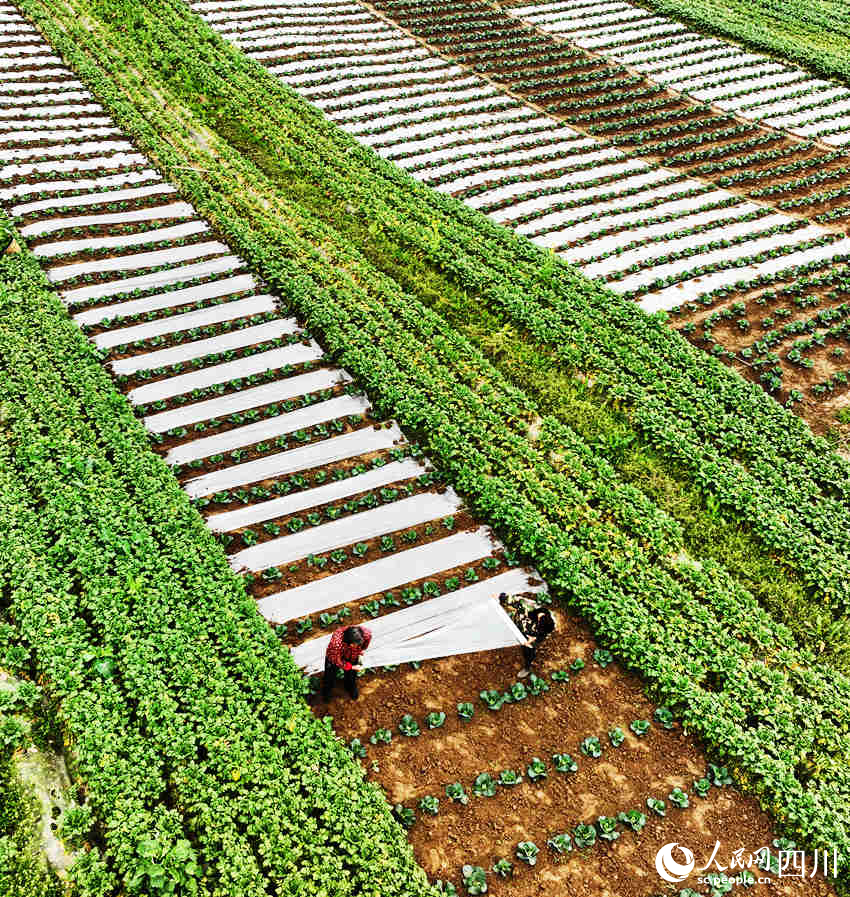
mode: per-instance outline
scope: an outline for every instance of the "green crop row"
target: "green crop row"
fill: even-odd
[[[850,16],[844,3],[839,0],[636,0],[641,5],[689,24],[702,32],[730,38],[744,45],[760,50],[828,77],[850,82]]]
[[[8,615],[31,652],[31,661],[63,737],[71,770],[97,823],[86,838],[95,846],[76,863],[72,874],[81,895],[141,894],[230,895],[423,895],[431,892],[380,790],[369,784],[344,747],[304,704],[302,677],[229,568],[225,556],[164,463],[151,452],[146,433],[99,364],[96,354],[49,288],[34,258],[29,253],[0,260],[0,418],[0,587]]]

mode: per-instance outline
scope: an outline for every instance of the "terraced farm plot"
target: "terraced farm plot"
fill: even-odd
[[[329,362],[316,341],[149,163],[15,8],[4,3],[0,15],[16,39],[0,46],[3,67],[0,110],[0,199],[72,316],[90,339],[183,486],[226,546],[233,568],[243,573],[260,611],[293,646],[344,620],[367,620],[447,593],[536,593],[546,588],[536,571],[522,568],[440,477],[393,421],[379,421],[347,372]],[[411,809],[419,817],[410,836],[431,876],[459,881],[466,861],[486,867],[495,892],[530,894],[545,886],[613,880],[626,892],[658,845],[686,828],[692,844],[707,848],[730,825],[753,842],[772,840],[768,817],[730,787],[725,769],[709,767],[699,747],[660,709],[649,705],[638,688],[565,612],[559,614],[561,630],[543,658],[542,678],[511,682],[512,659],[484,655],[429,664],[426,671],[386,671],[364,685],[365,717],[355,717],[352,705],[334,706],[341,733],[366,740],[368,726],[392,732],[397,711],[432,711],[421,723],[441,733],[430,737],[438,755],[391,746],[370,748],[367,760],[405,823]],[[521,734],[496,749],[489,714],[498,712]],[[503,882],[489,868],[501,854],[518,868]],[[431,821],[421,799],[437,791],[443,806]],[[474,706],[472,720],[454,719],[458,704]],[[511,821],[496,840],[491,836],[494,818]],[[832,893],[820,880],[805,893]],[[428,695],[433,681],[440,684],[439,702]],[[498,780],[492,798],[484,774]],[[581,764],[573,781],[572,756]]]
[[[795,137],[795,132],[741,109],[717,87],[680,96],[655,69],[640,70],[604,47],[603,56],[572,32],[558,37],[559,13],[536,7],[497,9],[485,3],[453,2],[426,5],[386,1],[369,8],[353,3],[322,6],[201,0],[192,5],[213,27],[267,67],[355,137],[432,187],[453,195],[558,254],[650,311],[672,310],[681,332],[802,413],[819,430],[827,429],[846,402],[846,336],[842,327],[847,236],[847,158],[841,148]],[[705,310],[736,322],[733,328],[700,327]],[[773,328],[777,314],[794,320],[794,327]],[[580,11],[564,6],[565,21],[573,22]],[[758,67],[774,77],[779,66],[765,62]],[[632,49],[629,33],[620,29],[623,46]]]
[[[49,668],[78,702],[77,727],[108,703],[112,738],[125,724],[130,750],[100,748],[104,779],[91,803],[109,825],[90,823],[88,884],[118,869],[91,897],[133,893],[160,879],[158,840],[177,837],[185,868],[168,869],[170,888],[211,897],[281,893],[369,894],[361,869],[410,872],[410,894],[557,893],[656,895],[655,851],[678,839],[706,861],[718,839],[726,850],[791,847],[758,802],[805,845],[846,844],[848,682],[798,633],[778,623],[726,567],[688,552],[681,526],[558,417],[547,413],[441,317],[299,203],[283,203],[232,128],[229,145],[186,101],[196,77],[210,106],[223,86],[253,99],[245,71],[281,103],[279,85],[202,27],[179,0],[138,10],[74,0],[47,7],[24,0],[67,63],[10,1],[0,5],[0,200],[26,246],[15,264],[27,296],[0,281],[0,302],[32,337],[14,304],[59,298],[86,338],[51,304],[42,321],[62,348],[31,370],[3,370],[3,397],[23,408],[3,420],[31,443],[0,446],[11,471],[42,470],[47,486],[0,477],[2,497],[33,491],[21,504],[48,559],[98,577],[92,595],[59,577],[33,603],[29,578],[39,562],[22,550],[22,571],[3,568],[17,612],[42,645],[58,624],[109,638],[126,671],[106,651],[70,651]],[[815,370],[840,405],[845,245],[843,192],[827,210],[821,186],[843,179],[843,153],[741,122],[720,136],[726,117],[483,4],[280,4],[275,0],[222,0],[195,4],[211,24],[315,102],[328,117],[421,179],[562,254],[652,311],[685,292],[694,300],[674,312],[673,324],[693,340],[735,349],[733,361],[783,399],[793,398],[778,357],[763,380],[764,359],[803,332],[783,363],[831,352]],[[834,617],[828,648],[838,647],[847,594],[847,470],[796,419],[636,310],[512,235],[389,170],[339,164],[360,150],[296,103],[266,112],[288,139],[295,171],[308,145],[356,204],[374,187],[374,230],[428,220],[422,267],[441,251],[445,218],[471,245],[455,248],[489,298],[514,310],[553,359],[587,352],[602,378],[628,366],[629,388],[604,380],[666,452],[690,459],[716,508],[726,501]],[[533,675],[518,680],[519,652],[477,653],[384,668],[363,676],[361,702],[311,700],[288,709],[244,639],[278,641],[227,606],[179,650],[169,657],[171,606],[152,591],[163,615],[147,620],[146,567],[120,561],[144,539],[164,553],[201,603],[207,565],[166,544],[175,519],[198,531],[241,599],[242,584],[285,648],[315,647],[343,622],[381,626],[411,613],[507,592],[565,599]],[[169,469],[148,458],[173,490],[126,533],[107,498],[129,491],[128,515],[157,481],[109,471],[128,455],[109,413],[129,423],[126,400]],[[183,94],[132,62],[136,45],[180,54]],[[654,123],[680,113],[698,139],[671,165]],[[745,883],[752,894],[834,894],[832,883],[818,876],[802,881]],[[337,759],[370,819],[365,828],[331,777]],[[715,897],[730,889],[696,870],[678,885]],[[72,413],[26,391],[55,377]],[[739,145],[748,141],[760,175],[733,178]],[[760,193],[778,158],[789,167],[775,203]],[[555,102],[505,75],[554,80]],[[390,807],[436,888],[427,888],[394,824]],[[82,592],[85,620],[49,612]],[[358,779],[333,730],[387,797]],[[525,271],[542,258],[553,269],[543,289]],[[753,308],[765,309],[758,344],[746,343]],[[140,623],[149,644],[138,658],[124,656]],[[7,331],[0,338],[15,364],[28,355]],[[124,397],[96,387],[101,362]],[[530,304],[513,304],[516,284],[532,283]],[[226,553],[220,551],[177,487],[178,482]],[[518,275],[490,285],[499,264]],[[141,786],[125,789],[138,756]],[[203,653],[223,634],[223,658]],[[659,389],[663,365],[677,389]],[[85,493],[105,519],[91,521]],[[66,518],[82,523],[57,540]],[[114,492],[95,495],[100,474]],[[671,706],[646,699],[647,684]],[[85,453],[89,429],[102,441]]]

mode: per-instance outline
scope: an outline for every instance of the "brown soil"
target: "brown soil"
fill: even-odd
[[[540,651],[536,670],[547,677],[554,670],[567,668],[573,658],[582,657],[588,665],[564,684],[551,683],[549,692],[491,712],[476,697],[483,688],[508,688],[521,664],[519,649],[450,658],[422,666],[362,677],[359,702],[338,695],[329,706],[314,698],[316,715],[333,714],[336,732],[347,740],[358,736],[369,749],[363,765],[384,788],[389,801],[416,808],[419,798],[430,793],[441,800],[436,817],[419,811],[410,835],[417,857],[430,876],[461,884],[460,867],[469,862],[489,870],[496,858],[505,857],[516,863],[514,877],[504,882],[491,872],[487,882],[492,893],[523,897],[547,894],[645,896],[668,890],[654,869],[658,847],[674,840],[693,849],[699,867],[708,861],[716,840],[721,842],[720,860],[741,846],[748,852],[770,844],[776,836],[766,814],[733,787],[712,790],[706,800],[692,795],[689,809],[674,808],[667,798],[673,786],[689,789],[706,771],[706,759],[699,745],[677,725],[669,732],[655,722],[641,739],[627,729],[634,719],[652,720],[655,707],[644,697],[638,679],[614,664],[603,669],[591,659],[595,645],[587,630],[558,610],[559,630]],[[572,832],[577,823],[635,808],[647,814],[647,825],[639,835],[625,829],[618,840],[559,857],[546,846],[547,839],[561,832]],[[499,788],[492,799],[472,795],[474,777],[485,770],[495,777],[507,767],[523,773],[532,757],[542,758],[549,767],[548,779]],[[747,893],[827,895],[833,892],[822,879],[782,886],[757,885]],[[533,869],[515,858],[516,844],[523,840],[535,841],[541,852]],[[553,769],[551,754],[569,752],[580,768],[566,777]],[[396,728],[405,712],[415,716],[423,732],[418,738],[404,738]],[[578,746],[587,735],[597,735],[605,751],[598,760],[585,757]],[[466,806],[453,802],[445,795],[445,785],[460,781],[471,798]],[[447,723],[437,730],[427,731],[423,716],[433,709],[447,713]],[[367,741],[379,726],[393,730],[392,744],[372,746]],[[667,801],[667,817],[659,819],[645,805],[650,795]],[[615,725],[628,733],[622,747],[612,748],[605,733]],[[458,720],[455,707],[461,700],[476,704],[472,721]],[[695,875],[675,888],[697,886]]]

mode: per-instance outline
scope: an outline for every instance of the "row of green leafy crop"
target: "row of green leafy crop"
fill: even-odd
[[[727,0],[635,0],[642,6],[695,26],[700,31],[730,38],[748,46],[810,69],[824,76],[850,82],[850,22],[846,5],[838,0]]]
[[[0,399],[4,428],[0,469],[0,574],[10,618],[31,648],[32,661],[64,736],[74,777],[84,788],[98,827],[90,835],[96,846],[74,865],[79,893],[92,896],[117,893],[228,895],[368,895],[429,893],[428,885],[380,791],[368,783],[345,749],[305,706],[301,676],[230,570],[223,553],[163,462],[152,453],[144,430],[100,366],[96,354],[48,287],[34,257],[7,256],[0,263]]]
[[[423,442],[432,459],[464,495],[474,510],[497,527],[511,548],[536,564],[556,594],[571,603],[627,665],[641,672],[654,691],[779,819],[785,829],[809,844],[835,845],[846,855],[850,842],[845,825],[850,796],[846,734],[850,729],[850,687],[845,679],[819,667],[812,654],[798,650],[788,630],[778,625],[720,568],[673,552],[681,540],[677,525],[617,478],[616,473],[555,418],[537,419],[536,408],[446,323],[369,264],[350,243],[276,192],[249,158],[193,118],[156,72],[180,70],[180,84],[197,77],[217,115],[249,115],[259,83],[311,120],[291,97],[238,55],[234,56],[178,5],[156,2],[132,8],[107,2],[52,4],[49,11],[37,0],[23,0],[54,43],[135,138],[183,188],[183,192],[256,267],[323,342],[326,349],[366,387],[379,414],[393,415]],[[542,298],[568,282],[580,307],[583,293],[610,298],[553,261],[543,273],[548,286],[524,312],[532,322],[538,310],[560,339],[559,317],[544,307]],[[744,388],[721,367],[710,367],[712,388]],[[515,240],[517,270],[529,276],[530,257],[542,257]],[[793,444],[806,462],[816,461],[801,429],[792,429]],[[494,302],[521,298],[508,280],[500,291],[487,292]],[[503,260],[512,238],[505,234],[493,243],[493,256]],[[298,152],[300,121],[281,121],[292,135],[292,152]],[[258,113],[252,113],[258,146],[269,137]],[[438,220],[431,229],[430,247],[437,252],[443,241]],[[444,252],[465,259],[464,244],[452,243]],[[200,64],[198,56],[215,51],[216,68]],[[772,425],[795,426],[778,409]],[[479,257],[482,287],[490,274]],[[475,250],[482,257],[491,246],[481,240]],[[674,339],[657,323],[657,339]],[[400,209],[394,213],[398,228],[404,226]],[[645,320],[632,312],[633,328]],[[262,113],[274,118],[274,103]]]
[[[768,552],[778,555],[836,618],[850,606],[850,469],[826,444],[757,389],[667,331],[665,324],[577,275],[573,269],[451,199],[428,190],[346,137],[266,72],[220,40],[177,0],[159,0],[154,9],[130,10],[109,0],[69,0],[53,12],[78,31],[77,65],[97,64],[98,52],[115,52],[125,61],[119,65],[107,60],[97,70],[108,73],[108,103],[150,152],[167,164],[156,130],[179,129],[171,138],[184,162],[197,150],[190,133],[194,127],[229,147],[234,165],[258,165],[243,171],[250,188],[234,200],[250,215],[259,215],[253,190],[272,198],[279,216],[311,245],[332,246],[331,230],[286,197],[286,190],[299,182],[312,182],[344,211],[353,208],[377,236],[389,235],[403,251],[427,268],[438,270],[506,324],[516,326],[547,351],[555,368],[584,376],[626,407],[629,419],[647,444],[675,462],[721,508],[747,525]],[[233,194],[235,182],[217,171],[191,172],[171,167],[168,172],[191,189],[214,183]],[[180,113],[159,109],[142,82],[141,73],[169,92]],[[77,24],[82,16],[101,20],[94,34]],[[133,119],[136,103],[156,129]],[[24,0],[35,15],[46,7],[38,0]]]

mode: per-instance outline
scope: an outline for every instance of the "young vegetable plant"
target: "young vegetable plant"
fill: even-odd
[[[602,755],[603,749],[597,736],[588,736],[581,742],[580,749],[584,755],[593,758],[598,758]]]
[[[585,661],[581,658],[576,658],[571,662],[570,666],[570,670],[575,673],[577,673],[584,669],[585,665]]]
[[[480,692],[480,697],[481,699],[490,710],[497,711],[502,707],[505,702],[505,698],[499,691],[492,689]]]
[[[666,816],[666,806],[665,801],[651,797],[647,799],[647,805],[653,812],[662,817]]]
[[[380,728],[371,736],[370,741],[373,745],[382,744],[389,744],[392,739],[392,732],[388,729],[384,728]]]
[[[504,858],[500,858],[493,864],[492,871],[494,872],[502,878],[508,878],[513,872],[514,866],[512,862]]]
[[[421,798],[418,805],[420,810],[431,815],[437,815],[439,808],[439,800],[436,796],[426,795]]]
[[[565,670],[557,670],[552,673],[550,678],[555,682],[560,683],[564,683],[569,681],[569,673]]]
[[[535,843],[530,841],[523,841],[518,844],[516,851],[517,858],[532,866],[536,865],[539,849]]]
[[[689,805],[689,800],[688,796],[684,791],[677,787],[675,787],[668,796],[670,803],[681,809],[687,808]]]
[[[475,709],[473,704],[469,702],[460,702],[457,706],[458,717],[463,720],[470,720],[474,715]]]
[[[492,797],[496,794],[497,784],[490,774],[485,772],[478,775],[473,784],[473,792],[476,796],[483,797]]]
[[[402,826],[409,829],[415,824],[415,813],[413,809],[405,807],[401,803],[394,805],[394,814]]]
[[[566,774],[575,773],[578,769],[578,765],[569,754],[562,753],[552,755],[552,759],[558,772]]]
[[[554,836],[547,841],[547,845],[557,854],[563,854],[571,852],[573,848],[571,836],[567,833],[561,833]]]
[[[462,867],[463,884],[469,895],[480,895],[487,893],[486,873],[482,867],[467,864]]]
[[[625,734],[621,727],[615,727],[608,731],[608,735],[611,745],[616,748],[620,746],[625,739]]]
[[[726,767],[720,767],[713,764],[709,764],[709,777],[713,785],[720,787],[727,785],[732,784],[732,779]]]
[[[425,718],[425,722],[428,729],[435,729],[443,726],[446,720],[446,714],[443,712],[429,712]]]
[[[529,693],[524,684],[519,682],[513,684],[504,696],[504,701],[508,703],[516,703],[527,698]]]
[[[359,738],[353,738],[349,744],[349,748],[354,757],[361,759],[365,758],[367,753],[365,747]]]
[[[604,840],[611,841],[617,840],[620,834],[617,828],[617,819],[609,816],[599,816],[596,825],[600,837]]]
[[[611,652],[605,649],[596,649],[593,653],[594,660],[603,668],[607,667],[613,660],[613,656]]]
[[[640,832],[646,824],[647,820],[647,816],[638,810],[631,810],[618,813],[617,820],[627,826],[635,832]]]
[[[573,835],[574,843],[580,848],[592,847],[595,844],[597,836],[596,830],[593,826],[581,823],[574,829]]]
[[[499,784],[505,786],[512,786],[522,782],[522,776],[515,771],[510,769],[506,769],[501,772],[498,781]]]
[[[712,786],[710,779],[704,777],[694,782],[693,787],[694,792],[700,797],[702,798],[706,798]]]
[[[674,725],[674,718],[672,712],[666,707],[660,707],[656,709],[654,716],[655,720],[666,729],[672,729]]]
[[[528,692],[534,696],[539,696],[549,690],[549,685],[545,680],[533,673],[531,673],[528,679]]]
[[[446,786],[445,793],[450,799],[463,805],[468,804],[469,798],[460,782],[456,782]]]
[[[547,777],[548,773],[546,765],[543,761],[536,757],[534,757],[527,768],[527,775],[532,782],[536,782],[544,779]]]
[[[633,733],[639,737],[641,737],[649,731],[650,727],[650,723],[645,720],[634,720],[629,727]]]
[[[420,735],[420,728],[417,722],[413,716],[409,714],[405,714],[400,721],[398,728],[401,734],[408,737],[415,737]]]

